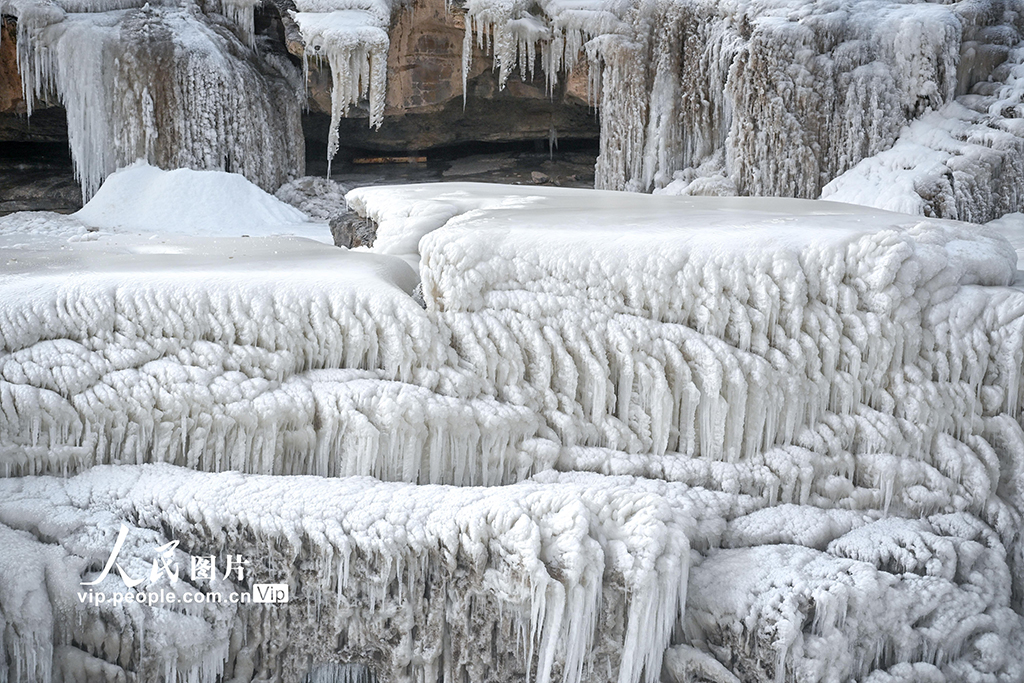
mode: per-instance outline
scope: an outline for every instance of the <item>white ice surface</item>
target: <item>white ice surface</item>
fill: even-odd
[[[10,479],[0,482],[0,523],[12,529],[34,573],[0,573],[0,589],[51,607],[5,617],[12,663],[112,667],[106,676],[176,667],[189,680],[302,677],[309,666],[338,661],[369,664],[402,681],[502,680],[531,673],[531,680],[653,682],[666,662],[667,676],[753,681],[1019,681],[1024,672],[1024,428],[1024,304],[1015,249],[995,229],[847,205],[799,200],[652,196],[550,188],[441,184],[358,189],[347,194],[348,204],[380,225],[374,254],[336,249],[297,238],[208,238],[81,234],[69,221],[19,218],[35,235],[5,234],[0,268],[0,453]],[[81,622],[64,620],[62,605],[81,572],[97,570],[121,521],[196,549],[269,556],[267,581],[287,581],[298,597],[284,612],[205,613],[206,649],[168,640],[141,655],[133,635],[124,662],[99,645],[121,626],[78,636],[75,624],[107,624],[113,619],[86,605]],[[37,521],[92,519],[108,530],[75,549],[66,530]],[[116,618],[160,634],[147,611]],[[71,578],[39,584],[53,562],[71,569]],[[425,310],[410,295],[418,280],[408,265],[418,266]],[[72,639],[46,619],[71,625]]]
[[[987,226],[996,230],[1005,237],[1016,250],[1018,255],[1018,270],[1024,270],[1024,213],[1013,213],[1006,214],[995,220],[987,223]]]

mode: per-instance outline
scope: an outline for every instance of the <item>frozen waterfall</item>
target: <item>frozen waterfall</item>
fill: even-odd
[[[206,13],[190,0],[183,4],[122,0],[111,3],[49,2],[42,0],[7,0],[0,9],[18,16],[18,62],[29,115],[35,99],[58,99],[67,112],[69,142],[76,173],[87,201],[111,172],[141,159],[160,167],[227,170],[239,173],[270,192],[304,172],[304,141],[300,123],[300,75],[286,59],[262,48],[254,50],[252,4],[225,3],[224,12],[237,23],[214,12]]]
[[[1020,156],[1024,138],[1020,125],[1019,56],[1024,44],[1021,2],[929,3],[774,0],[628,2],[612,0],[552,0],[536,2],[468,0],[464,52],[467,71],[473,42],[491,51],[502,84],[516,67],[525,76],[541,69],[552,83],[584,58],[589,64],[593,98],[601,107],[601,151],[597,165],[597,187],[645,191],[667,188],[670,193],[809,197],[828,197],[964,220],[988,220],[1022,208]]]

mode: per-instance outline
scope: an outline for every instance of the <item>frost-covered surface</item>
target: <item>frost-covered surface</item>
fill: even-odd
[[[306,176],[283,185],[275,194],[276,198],[295,207],[315,220],[329,222],[336,217],[349,213],[345,197],[350,188],[328,178]]]
[[[1020,190],[1024,172],[1024,43],[1011,50],[1009,58],[994,71],[993,79],[976,84],[971,92],[913,122],[891,148],[863,160],[859,164],[828,184],[822,191],[822,198],[872,206],[895,211],[981,222],[1024,208],[1024,196]]]
[[[1024,428],[1024,301],[1014,247],[992,229],[835,203],[636,195],[549,188],[448,184],[354,189],[346,202],[380,226],[371,254],[291,239],[86,238],[60,226],[1,252],[0,445],[10,479],[0,482],[0,524],[12,529],[35,574],[0,572],[0,595],[28,595],[48,610],[3,612],[9,678],[28,681],[24,666],[59,668],[66,659],[128,671],[195,670],[191,680],[322,677],[357,681],[370,668],[380,681],[513,681],[688,681],[1019,681],[1024,674]],[[161,646],[100,646],[113,628],[77,635],[84,622],[111,623],[90,604],[68,623],[75,585],[101,568],[120,523],[157,534],[148,547],[176,539],[189,554],[229,553],[263,558],[253,581],[289,584],[290,604],[203,613],[203,648],[153,638]],[[143,608],[117,622],[133,633],[161,634],[162,608]],[[426,310],[409,296],[418,281],[409,265],[418,266]]]
[[[1024,37],[1020,2],[986,1],[970,3],[909,3],[880,0],[811,2],[807,0],[673,0],[651,3],[610,0],[549,0],[538,2],[507,0],[469,0],[464,59],[468,59],[473,41],[491,49],[503,83],[512,68],[526,73],[541,68],[552,81],[586,55],[595,82],[592,92],[601,105],[601,152],[597,166],[598,188],[648,190],[670,184],[676,171],[693,171],[717,155],[723,160],[724,176],[740,194],[816,197],[824,185],[859,162],[890,147],[906,124],[993,76],[992,71]]]
[[[995,220],[988,223],[987,226],[996,230],[1006,238],[1016,250],[1018,255],[1018,269],[1024,270],[1024,214],[1019,213],[1006,214]]]
[[[179,7],[136,2],[92,5],[84,3],[57,4],[19,0],[6,6],[18,16],[18,64],[30,113],[34,98],[57,98],[67,111],[69,144],[85,201],[91,198],[107,175],[140,159],[165,169],[186,168],[234,171],[271,192],[304,170],[304,145],[300,122],[301,91],[300,76],[287,60],[262,50],[252,50],[252,3],[226,3],[234,15],[249,17],[241,30],[217,14],[204,14],[192,0]]]

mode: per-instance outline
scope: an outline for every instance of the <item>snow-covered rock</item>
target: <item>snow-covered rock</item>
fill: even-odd
[[[902,212],[980,222],[988,221],[1024,208],[1024,198],[1020,190],[1024,170],[1024,43],[1010,51],[1010,57],[995,70],[993,79],[976,84],[971,92],[911,123],[892,147],[865,159],[823,188],[821,197],[834,201],[842,201]]]

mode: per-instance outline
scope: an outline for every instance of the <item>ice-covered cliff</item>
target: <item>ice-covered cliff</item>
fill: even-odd
[[[350,205],[379,224],[372,254],[283,237],[193,238],[87,232],[80,217],[16,216],[0,220],[0,451],[7,478],[0,481],[0,531],[14,552],[0,559],[0,612],[7,680],[237,680],[375,676],[379,681],[688,681],[1019,681],[1024,674],[1024,434],[1021,403],[1024,363],[1024,298],[1014,249],[998,234],[973,225],[802,200],[692,198],[470,184],[365,188],[349,194]],[[204,603],[194,595],[253,593],[258,584],[287,585],[289,603]],[[195,557],[213,557],[225,581],[185,576]],[[249,562],[243,575],[223,571],[228,559]],[[121,591],[119,604],[87,596]],[[183,567],[176,583],[162,567]]]
[[[524,73],[542,69],[552,81],[583,58],[589,61],[594,97],[601,111],[601,152],[597,166],[597,187],[647,191],[673,184],[672,191],[816,198],[826,185],[862,161],[886,168],[929,163],[920,180],[922,198],[885,205],[906,210],[923,201],[938,216],[985,221],[1022,207],[1014,188],[1023,178],[1012,157],[1019,157],[1024,133],[1016,125],[1020,100],[1016,68],[1024,35],[1020,2],[999,0],[965,3],[782,0],[605,2],[591,0],[523,2],[468,1],[465,56],[474,39],[491,48],[503,79],[516,67]],[[867,186],[853,178],[844,182],[853,189],[834,196],[880,204],[872,188],[889,186],[887,177]],[[952,156],[961,158],[948,164],[955,181],[944,181],[934,165]],[[935,151],[905,160],[915,144]],[[955,184],[946,194],[930,185]],[[899,139],[898,149],[879,157]],[[900,131],[913,122],[910,137]],[[695,175],[703,181],[690,187]]]
[[[253,3],[216,2],[216,7],[135,0],[92,2],[33,0],[4,0],[0,12],[18,16],[18,66],[30,116],[34,100],[56,99],[66,108],[70,149],[85,200],[89,200],[110,173],[141,158],[159,167],[234,171],[270,192],[304,171],[304,141],[300,123],[302,77],[287,59],[253,38]]]
[[[949,218],[982,221],[1024,208],[1020,195],[1022,143],[1020,70],[1024,44],[1024,0],[975,0],[955,3],[852,0],[470,0],[452,12],[466,22],[462,54],[465,78],[480,47],[491,53],[500,85],[517,69],[526,80],[542,72],[551,88],[582,62],[587,62],[591,97],[600,110],[601,146],[595,181],[599,188],[694,194],[823,197]],[[143,158],[160,167],[233,170],[271,191],[302,171],[303,153],[299,108],[303,93],[301,77],[280,43],[254,32],[254,2],[243,0],[144,4],[139,0],[4,0],[0,12],[18,15],[19,67],[29,108],[34,98],[57,98],[67,108],[71,147],[86,198],[113,169]],[[371,128],[382,125],[391,27],[395,10],[411,4],[390,0],[296,0],[294,10],[276,8],[301,38],[288,45],[307,66],[328,64],[332,75],[327,154],[331,159],[340,148],[339,120],[364,103]],[[416,87],[441,87],[428,77]]]
[[[1009,58],[995,69],[991,79],[975,84],[971,93],[926,114],[906,128],[892,147],[864,160],[825,186],[821,194],[827,199],[868,205],[891,210],[980,222],[989,221],[1020,210],[1024,202],[1020,189],[1024,166],[1024,45],[1017,45],[1010,53]]]

